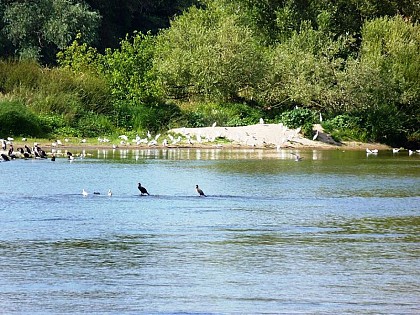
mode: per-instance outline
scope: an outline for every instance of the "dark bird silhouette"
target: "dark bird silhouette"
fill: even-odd
[[[32,154],[31,150],[27,145],[23,146],[25,147],[27,153],[30,155]]]
[[[149,194],[146,188],[142,186],[141,187],[141,183],[138,183],[138,188],[141,194],[142,195],[146,194],[149,195]]]
[[[29,158],[30,156],[31,155],[27,152],[25,152],[23,148],[18,148],[18,150],[25,159]]]
[[[14,159],[16,159],[16,154],[14,153],[14,149],[12,144],[10,144],[10,147],[8,153],[9,158]]]
[[[51,161],[55,161],[56,159],[56,158],[55,154],[52,154]]]
[[[4,161],[10,161],[10,159],[7,155],[2,153],[1,156]]]
[[[203,196],[206,197],[206,196],[203,191],[204,190],[200,189],[198,185],[196,185],[196,190],[199,195],[199,196]]]
[[[41,149],[39,152],[40,158],[44,158],[44,159],[48,158],[48,157],[45,151]]]

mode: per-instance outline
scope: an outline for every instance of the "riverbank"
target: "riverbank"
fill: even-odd
[[[251,148],[271,150],[294,149],[310,149],[329,150],[333,149],[348,150],[363,150],[370,149],[387,150],[391,149],[388,145],[376,143],[366,143],[350,141],[344,142],[337,142],[327,133],[325,133],[321,125],[314,125],[315,135],[312,140],[306,138],[300,133],[300,129],[290,129],[282,124],[257,124],[248,126],[232,127],[219,127],[215,126],[198,128],[178,128],[169,130],[166,135],[152,135],[130,139],[124,135],[112,140],[101,138],[94,139],[68,138],[59,140],[39,139],[13,139],[14,150],[25,145],[31,147],[36,143],[47,152],[56,149],[119,149],[164,148],[224,148],[247,149]]]

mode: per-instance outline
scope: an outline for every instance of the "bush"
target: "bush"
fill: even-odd
[[[280,117],[280,121],[289,128],[294,129],[310,125],[311,131],[312,129],[312,125],[315,121],[315,118],[316,114],[310,110],[305,108],[297,108],[292,110],[282,113]]]
[[[192,109],[188,108],[183,111],[188,127],[201,127],[210,126],[215,122],[220,126],[224,126],[231,127],[248,125],[258,123],[259,120],[263,115],[260,110],[245,104],[237,103],[224,103],[220,104],[210,103],[194,105]]]
[[[0,134],[3,135],[26,136],[35,137],[39,137],[43,136],[47,133],[42,130],[39,119],[32,113],[27,109],[23,103],[16,101],[0,101]]]
[[[91,112],[85,115],[78,121],[77,128],[79,130],[79,134],[84,137],[94,137],[98,135],[103,135],[108,134],[108,135],[112,133],[114,128],[110,120],[106,116],[97,114]]]
[[[173,104],[156,104],[158,105],[151,106],[141,105],[136,107],[132,114],[133,115],[132,122],[133,129],[148,130],[152,132],[156,132],[167,129],[172,120],[181,115],[179,107]]]
[[[322,125],[325,131],[331,134],[331,135],[336,141],[347,140],[354,140],[365,141],[368,139],[367,132],[362,127],[360,118],[356,116],[352,116],[349,114],[343,114],[335,116],[335,117],[324,122]]]
[[[36,62],[30,61],[22,61],[18,62],[12,61],[0,61],[0,91],[7,93],[13,92],[15,89],[26,88],[32,89],[37,87],[40,80],[43,75],[42,69]]]
[[[367,131],[371,141],[376,141],[393,146],[398,146],[406,142],[408,130],[406,125],[410,118],[404,113],[398,110],[396,106],[392,104],[385,104],[377,107],[368,109],[365,111],[360,113],[361,122]]]
[[[352,129],[359,128],[360,123],[360,119],[359,118],[354,116],[350,116],[349,114],[345,114],[341,115],[338,115],[333,118],[326,121],[322,124],[324,129],[330,132],[336,129]]]

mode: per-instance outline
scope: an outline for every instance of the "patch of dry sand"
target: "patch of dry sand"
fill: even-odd
[[[291,129],[281,124],[259,124],[235,127],[218,127],[186,128],[178,128],[170,130],[171,132],[182,135],[190,139],[190,143],[212,142],[219,137],[232,141],[233,145],[256,147],[267,147],[284,148],[288,147],[297,148],[301,147],[312,148],[331,148],[343,145],[333,140],[332,137],[325,133],[320,125],[314,126],[317,133],[316,140],[311,140],[304,137],[300,132],[300,128],[296,129]]]
[[[296,129],[291,129],[281,124],[265,124],[264,123],[246,126],[232,127],[221,127],[181,128],[171,129],[170,132],[181,134],[189,139],[192,146],[199,146],[201,142],[212,142],[216,137],[221,137],[231,141],[233,146],[246,147],[271,148],[298,148],[335,149],[340,148],[344,149],[363,150],[367,148],[384,149],[391,149],[387,145],[375,143],[365,143],[353,141],[349,142],[336,142],[329,134],[325,132],[320,124],[315,124],[313,127],[316,137],[312,140],[305,138],[300,132],[300,128]]]

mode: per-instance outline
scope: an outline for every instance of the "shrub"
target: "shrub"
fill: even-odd
[[[224,103],[218,104],[214,103],[196,104],[192,109],[186,108],[183,113],[189,127],[201,127],[210,126],[215,122],[220,126],[226,126],[230,127],[248,125],[257,123],[262,116],[262,112],[258,109],[245,104],[237,103]]]
[[[0,101],[0,134],[5,135],[24,136],[39,137],[45,135],[45,131],[42,130],[39,119],[35,115],[29,111],[23,103],[16,101]]]
[[[352,116],[349,114],[343,114],[335,116],[335,117],[324,122],[322,125],[326,132],[329,132],[333,138],[337,141],[344,140],[353,140],[366,141],[368,137],[366,130],[362,126],[361,119],[356,116]]]
[[[311,131],[312,129],[312,125],[315,121],[315,113],[310,110],[306,108],[295,108],[295,109],[282,113],[280,117],[280,121],[289,128],[295,129],[300,127],[304,127],[306,125],[310,125]]]
[[[92,137],[103,134],[111,134],[114,128],[111,122],[106,116],[90,112],[82,117],[78,122],[77,127],[81,136],[88,137]]]
[[[370,140],[388,144],[393,146],[397,146],[406,142],[408,130],[406,125],[410,118],[404,113],[398,110],[396,106],[392,104],[384,104],[374,108],[370,108],[365,111],[360,113],[361,122],[368,133]]]
[[[181,112],[178,106],[171,104],[159,104],[152,106],[140,105],[136,107],[132,113],[133,116],[132,121],[132,125],[133,129],[149,130],[152,132],[157,132],[161,130],[167,129],[172,120],[180,116]]]
[[[32,61],[22,61],[18,62],[12,61],[0,61],[0,91],[7,93],[13,92],[15,89],[26,88],[32,89],[37,87],[40,80],[43,75],[42,69],[36,62]]]

